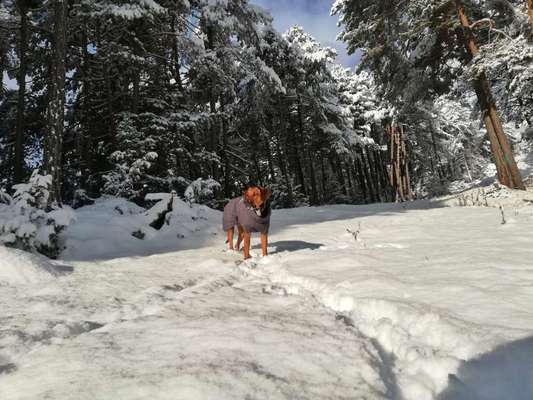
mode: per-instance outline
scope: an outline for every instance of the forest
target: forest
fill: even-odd
[[[275,208],[338,203],[360,204],[428,197],[474,185],[494,175],[507,187],[525,188],[515,157],[529,154],[533,137],[531,110],[533,103],[533,0],[420,0],[393,2],[386,0],[337,0],[330,11],[338,17],[342,40],[350,52],[361,51],[364,56],[355,71],[336,64],[334,49],[324,46],[297,25],[282,33],[275,31],[269,13],[245,0],[2,0],[0,11],[0,68],[3,81],[0,96],[0,183],[4,197],[14,195],[16,185],[48,175],[49,195],[45,204],[82,205],[101,195],[119,196],[142,203],[147,193],[176,191],[181,197],[192,183],[199,190],[198,201],[219,209],[225,200],[239,194],[248,181],[273,188]]]
[[[45,399],[61,400],[346,399],[405,400],[533,400],[533,0],[0,0],[0,400]]]

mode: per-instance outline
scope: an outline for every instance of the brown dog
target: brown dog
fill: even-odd
[[[233,242],[234,228],[236,225],[238,229],[238,237],[236,246],[236,250],[240,250],[240,244],[244,239],[243,253],[244,251],[244,259],[250,258],[250,241],[252,232],[261,232],[261,247],[263,256],[267,256],[268,236],[271,210],[269,200],[272,194],[271,190],[258,186],[251,186],[244,192],[243,196],[230,200],[224,208],[223,217],[223,228],[227,233],[227,237],[229,249],[234,250]]]

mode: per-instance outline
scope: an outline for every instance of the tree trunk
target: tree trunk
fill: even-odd
[[[65,64],[66,46],[66,4],[65,0],[55,0],[53,4],[54,12],[54,27],[52,48],[53,52],[50,68],[50,75],[48,91],[47,124],[44,152],[44,160],[45,172],[52,176],[52,188],[50,201],[54,202],[61,203],[62,165],[62,145],[64,118],[65,90],[65,74],[66,68]]]
[[[517,166],[509,143],[500,120],[487,78],[485,74],[481,73],[475,83],[476,92],[491,145],[491,148],[498,173],[498,178],[501,183],[511,188],[526,190]],[[479,51],[474,39],[470,24],[465,12],[464,4],[462,0],[455,0],[456,6],[460,21],[463,27],[466,42],[465,45],[471,57],[477,56]]]
[[[360,150],[361,167],[366,181],[369,197],[370,203],[377,202],[377,197],[375,191],[375,183],[372,178],[371,171],[370,163],[367,157],[367,155],[364,147],[361,145]]]
[[[533,0],[527,0],[527,12],[529,16],[529,25],[531,25],[531,27],[530,38],[533,39]]]
[[[179,92],[183,92],[183,86],[180,69],[181,67],[179,59],[179,49],[177,37],[178,37],[178,32],[176,28],[176,16],[172,14],[171,19],[171,32],[173,33],[171,43],[172,43],[172,47],[171,51],[173,60],[170,65],[171,70],[176,81]]]
[[[393,127],[393,131],[395,146],[395,156],[394,154],[395,159],[394,166],[397,194],[396,201],[405,201],[404,194],[402,183],[402,177],[401,164],[402,166],[401,157],[401,141],[400,143],[401,138],[399,129],[397,127]]]
[[[381,197],[380,192],[381,192],[379,176],[378,173],[376,160],[374,158],[374,150],[368,146],[365,150],[366,158],[368,165],[369,169],[369,173],[372,181],[373,191],[376,202],[381,202]]]
[[[293,195],[291,181],[287,169],[286,161],[280,147],[279,139],[278,137],[277,144],[277,148],[278,162],[281,173],[287,190],[287,207],[293,207],[294,205]]]
[[[384,156],[383,151],[379,150],[377,152],[377,157],[379,165],[381,184],[383,188],[385,199],[387,201],[392,201],[392,189],[388,174],[387,167]]]
[[[433,167],[433,171],[436,172],[439,178],[441,185],[445,185],[445,180],[441,170],[442,162],[439,154],[437,149],[437,145],[435,136],[434,127],[433,123],[431,123],[430,130],[430,132],[432,147],[434,155],[434,159],[436,163],[436,167],[434,166],[432,157],[429,157],[431,162],[431,164]]]
[[[275,183],[277,182],[273,159],[272,154],[269,137],[268,139],[268,137],[264,139],[265,150],[267,158],[269,173],[268,181],[271,182]]]
[[[285,154],[282,150],[281,141],[282,137],[286,142],[288,139],[287,130],[286,107],[282,97],[279,102],[279,126],[280,128],[278,133],[276,142],[277,148],[277,152],[280,169],[287,189],[287,199],[289,208],[294,206],[293,193],[291,181],[287,165],[287,160]]]
[[[90,124],[91,106],[91,95],[92,91],[89,74],[90,67],[89,62],[90,57],[88,49],[89,44],[87,36],[85,32],[87,29],[87,25],[84,25],[84,31],[81,36],[81,41],[80,45],[82,54],[82,63],[81,70],[82,74],[81,83],[81,95],[82,103],[80,115],[80,133],[81,137],[78,141],[79,146],[78,151],[78,156],[81,163],[80,170],[82,173],[80,180],[81,188],[85,189],[92,195],[91,188],[89,188],[89,177],[93,170],[93,160],[92,153],[93,149],[92,140],[92,132]]]
[[[218,94],[215,89],[215,82],[210,78],[210,87],[209,106],[211,117],[211,122],[209,128],[209,143],[208,148],[212,153],[217,153],[217,147],[219,139],[218,136],[218,126],[219,120],[214,116],[217,114],[216,105],[218,98]],[[214,36],[215,34],[213,26],[209,24],[206,28],[206,49],[209,51],[214,51],[215,45]],[[210,171],[212,176],[216,179],[217,177],[217,162],[210,162]],[[255,163],[255,154],[253,157]],[[216,122],[212,122],[214,118]]]
[[[28,27],[28,10],[26,4],[26,0],[20,0],[16,2],[20,15],[20,28],[18,46],[19,68],[17,76],[18,93],[17,106],[17,113],[15,135],[14,162],[14,183],[21,183],[24,179],[24,130],[25,126],[24,122],[25,104],[26,85],[27,63]]]
[[[330,167],[332,171],[336,173],[338,183],[339,183],[341,190],[342,194],[346,196],[347,194],[347,189],[343,173],[343,168],[340,162],[338,159],[334,160],[333,156],[330,155],[329,158]]]
[[[324,202],[326,198],[326,182],[327,178],[325,165],[324,160],[324,156],[322,152],[320,152],[320,157],[321,177],[320,184],[321,192],[320,197],[322,202]]]
[[[305,149],[306,148],[304,126],[303,118],[302,103],[300,95],[298,93],[297,102],[297,107],[298,123],[300,138],[301,150],[297,152],[297,156],[299,167],[299,172],[301,176],[302,187],[304,194],[308,194],[305,183],[305,176],[301,161],[300,160],[299,154],[301,154],[304,163],[307,153]],[[314,176],[311,182],[311,187],[310,200],[311,204],[314,204],[316,196],[316,189],[314,180]],[[311,164],[311,170],[312,168],[312,162]],[[309,171],[312,173],[314,171]]]
[[[313,159],[309,151],[307,151],[308,166],[310,174],[311,192],[311,197],[310,199],[311,205],[317,205],[318,203],[318,197],[317,190],[316,177],[315,175]]]
[[[350,158],[346,161],[346,174],[348,187],[348,191],[353,199],[357,199],[357,178],[358,180],[356,168],[355,170],[355,167],[354,169],[355,161]]]
[[[138,111],[139,104],[140,100],[140,75],[139,71],[135,71],[133,74],[133,83],[132,81],[133,87],[132,109],[132,113],[136,114]]]
[[[104,77],[106,86],[106,96],[107,116],[108,120],[107,129],[108,134],[111,136],[116,132],[113,127],[114,125],[113,96],[113,85],[111,79],[110,80],[111,71],[109,67],[105,62],[105,60],[102,60],[103,65],[102,65],[104,73]]]
[[[399,148],[397,140],[396,127],[392,125],[388,125],[386,128],[389,136],[389,143],[390,167],[389,173],[390,181],[391,185],[393,189],[393,200],[397,202],[401,197],[399,177],[399,167],[398,160],[399,154],[398,152]]]
[[[361,190],[362,194],[363,202],[366,203],[368,202],[367,197],[367,189],[363,171],[363,167],[358,155],[355,151],[354,153],[354,157],[353,161],[354,169],[354,174],[356,174],[359,182],[359,186]],[[354,190],[354,195],[355,193],[355,188]],[[354,178],[354,182],[355,184],[355,180]]]
[[[394,195],[393,196],[395,201],[401,201],[412,200],[412,196],[410,184],[410,180],[408,166],[408,160],[404,136],[404,131],[402,126],[396,126],[387,126],[386,129],[390,137],[390,142],[389,146],[390,150],[390,161],[391,165],[390,170],[390,181],[394,191]]]
[[[400,124],[400,131],[399,129],[401,148],[401,164],[400,166],[402,174],[402,183],[401,181],[402,188],[402,192],[404,196],[404,200],[412,200],[412,195],[410,182],[410,178],[407,153],[405,140],[404,129]]]
[[[304,195],[308,195],[308,191],[306,186],[305,177],[303,170],[302,163],[300,156],[303,152],[301,148],[305,146],[303,142],[304,138],[303,127],[303,122],[301,116],[300,96],[298,96],[297,112],[298,116],[298,131],[300,135],[300,141],[299,143],[295,135],[291,135],[291,146],[294,152],[294,157],[296,172],[296,176],[301,186],[301,190]]]

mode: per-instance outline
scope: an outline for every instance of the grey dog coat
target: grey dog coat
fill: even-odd
[[[265,208],[261,212],[261,216],[256,213],[252,206],[247,203],[243,197],[238,197],[229,201],[224,208],[223,215],[223,230],[227,231],[237,225],[241,225],[248,232],[256,232],[267,233],[269,228],[270,220],[270,205],[267,203]]]

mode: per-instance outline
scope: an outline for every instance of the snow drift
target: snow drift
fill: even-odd
[[[167,212],[171,193],[149,194],[147,200],[155,202],[154,206],[148,210],[122,198],[104,197],[96,200],[95,204],[76,209],[76,221],[65,230],[66,248],[62,255],[63,259],[92,260],[151,254],[199,247],[212,236],[219,234],[221,221],[220,213],[203,205],[190,204],[176,197],[172,197],[171,206],[172,210]],[[157,230],[152,225],[163,214],[161,223]]]
[[[0,244],[0,284],[17,284],[42,283],[53,280],[62,274],[61,268],[51,263],[46,257],[29,253],[21,250],[8,248]]]

